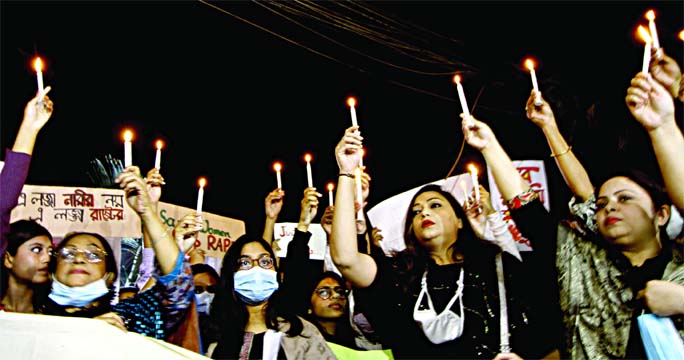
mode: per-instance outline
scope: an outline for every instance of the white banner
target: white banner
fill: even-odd
[[[513,162],[521,175],[528,183],[533,190],[538,193],[542,202],[547,210],[550,210],[550,203],[547,179],[544,162],[541,160],[517,160]],[[529,240],[522,236],[517,228],[510,215],[510,212],[506,205],[504,200],[497,187],[489,168],[487,170],[493,208],[500,212],[504,221],[508,223],[508,227],[520,251],[532,251]]]
[[[273,246],[276,256],[283,258],[287,256],[287,247],[294,235],[297,223],[292,223],[284,222],[274,224],[274,244]],[[327,242],[327,235],[320,224],[310,224],[308,230],[312,235],[308,243],[310,251],[310,259],[320,260],[324,259]]]

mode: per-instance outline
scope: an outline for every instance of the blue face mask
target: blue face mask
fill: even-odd
[[[200,313],[209,314],[211,305],[215,294],[206,291],[195,295],[197,306],[197,311]]]
[[[81,307],[86,306],[96,299],[107,294],[109,290],[104,279],[108,276],[106,274],[103,278],[83,286],[72,287],[62,284],[55,278],[53,278],[51,292],[48,297],[59,305]]]
[[[234,289],[240,299],[248,305],[255,305],[263,302],[269,298],[274,291],[278,289],[279,285],[277,281],[277,271],[264,269],[258,266],[256,266],[248,270],[237,271],[234,275]]]

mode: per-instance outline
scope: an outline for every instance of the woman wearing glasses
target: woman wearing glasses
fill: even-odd
[[[149,235],[155,251],[158,266],[156,282],[153,287],[115,305],[111,304],[115,291],[114,285],[117,278],[118,268],[113,251],[106,239],[98,233],[78,232],[68,234],[54,250],[54,257],[49,266],[49,271],[52,276],[52,289],[42,313],[50,315],[85,317],[101,319],[119,328],[159,339],[165,339],[183,318],[191,302],[193,282],[189,263],[184,261],[184,257],[174,239],[168,234],[161,220],[151,206],[145,183],[137,166],[129,166],[115,179],[124,190],[129,205],[140,216],[145,232]]]
[[[326,343],[316,326],[294,314],[284,302],[278,279],[274,252],[268,243],[261,238],[246,234],[239,237],[230,247],[223,259],[221,277],[215,298],[211,306],[211,317],[220,328],[220,339],[211,353],[212,358],[221,359],[335,359],[334,355]]]

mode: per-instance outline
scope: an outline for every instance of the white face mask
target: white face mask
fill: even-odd
[[[197,305],[197,310],[199,313],[203,313],[208,315],[210,311],[211,304],[214,298],[215,293],[211,293],[205,290],[205,291],[199,294],[195,294]]]
[[[56,303],[63,306],[71,306],[82,307],[87,305],[99,297],[103,296],[109,292],[105,279],[109,275],[105,275],[103,278],[83,286],[71,287],[61,283],[54,276],[52,283],[51,292],[48,297]]]
[[[464,326],[464,313],[462,300],[464,271],[462,267],[458,282],[458,287],[455,294],[446,306],[442,313],[437,315],[434,309],[433,303],[427,290],[427,269],[423,275],[421,283],[421,291],[414,307],[413,318],[422,330],[426,337],[434,344],[439,344],[456,339],[462,335]],[[454,313],[450,309],[458,298],[460,309],[460,316]],[[423,297],[427,294],[428,305],[427,309],[419,310]]]

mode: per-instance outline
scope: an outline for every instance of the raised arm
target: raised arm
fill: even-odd
[[[266,240],[273,248],[274,232],[274,227],[278,217],[282,209],[285,192],[281,189],[275,189],[269,193],[265,199],[265,212],[266,216],[263,234],[263,239]]]
[[[355,183],[354,172],[361,158],[362,136],[357,132],[358,126],[353,126],[346,129],[343,137],[334,149],[340,173],[338,180],[330,241],[331,254],[333,261],[344,277],[350,281],[354,286],[362,288],[369,286],[374,279],[377,272],[377,266],[374,260],[368,255],[360,253],[358,250],[355,218],[356,218],[354,191]]]
[[[680,209],[684,209],[684,138],[676,123],[675,116],[674,100],[669,92],[664,86],[647,74],[638,73],[632,80],[625,99],[627,106],[634,117],[646,130],[650,138],[668,194],[673,204]]]
[[[585,169],[576,157],[560,132],[556,122],[554,114],[548,102],[542,99],[542,105],[538,106],[534,106],[535,94],[533,89],[525,107],[527,117],[543,131],[550,148],[551,152],[550,156],[554,159],[566,183],[574,195],[578,196],[582,201],[586,201],[593,193],[593,186]]]

